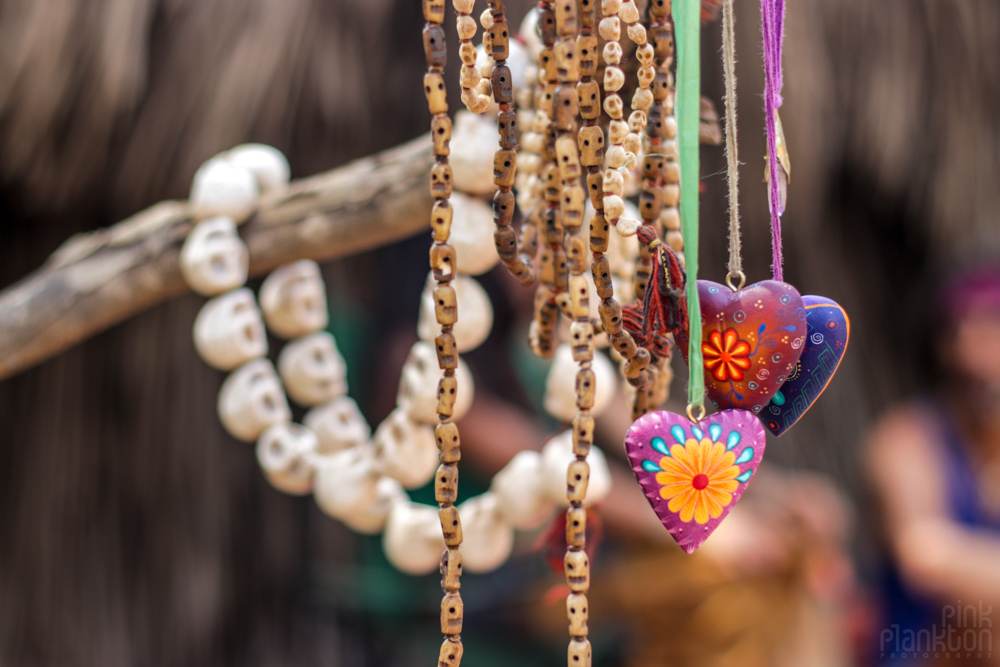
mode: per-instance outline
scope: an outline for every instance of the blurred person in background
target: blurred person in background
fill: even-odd
[[[936,351],[942,374],[937,389],[918,400],[893,408],[878,421],[871,434],[868,463],[878,501],[887,560],[882,585],[884,616],[878,640],[879,658],[884,664],[1000,664],[999,623],[994,626],[993,609],[1000,611],[1000,323],[1000,268],[997,264],[956,274],[943,286],[936,305],[940,320],[926,320],[936,334]]]

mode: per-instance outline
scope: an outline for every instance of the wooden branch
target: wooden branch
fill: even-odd
[[[37,271],[0,293],[0,380],[27,369],[152,306],[187,291],[179,269],[179,251],[193,223],[185,202],[167,201],[156,205],[109,228],[71,238]],[[259,275],[294,259],[309,258],[322,261],[350,255],[409,236],[428,226],[431,202],[427,175],[433,162],[430,137],[424,136],[403,145],[316,176],[293,182],[287,190],[262,197],[256,214],[239,229],[249,248],[251,275]]]

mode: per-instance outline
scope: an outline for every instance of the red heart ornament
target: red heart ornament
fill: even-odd
[[[716,529],[739,500],[762,459],[766,444],[765,432],[759,420],[749,411],[730,410],[714,414],[695,424],[682,415],[662,411],[649,413],[636,420],[626,434],[625,449],[635,475],[655,513],[671,535],[688,554],[693,553]]]
[[[807,329],[807,313],[800,295],[792,285],[773,280],[761,281],[736,291],[714,282],[698,280],[698,290],[703,322],[702,345],[707,395],[719,410],[738,409],[747,410],[757,414],[770,401],[793,371],[803,351]],[[688,356],[687,331],[682,331],[678,337],[679,346],[686,361]]]

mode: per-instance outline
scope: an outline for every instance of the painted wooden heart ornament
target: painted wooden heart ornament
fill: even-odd
[[[771,280],[758,282],[736,291],[715,282],[698,280],[698,290],[703,322],[702,343],[706,390],[709,397],[719,410],[740,409],[760,413],[791,374],[802,352],[806,336],[806,312],[801,297],[795,288],[785,283]],[[688,349],[686,330],[678,332],[679,347],[686,361]]]
[[[635,475],[655,513],[671,535],[688,554],[692,553],[711,535],[741,497],[763,458],[766,441],[764,428],[753,413],[741,410],[727,410],[710,416],[695,424],[684,416],[662,411],[646,414],[633,423],[625,437],[625,449]]]
[[[759,416],[764,425],[775,435],[780,436],[793,426],[816,401],[826,388],[837,370],[847,347],[850,329],[850,322],[845,310],[837,303],[824,297],[808,295],[802,298],[806,313],[807,335],[800,358],[790,375]]]

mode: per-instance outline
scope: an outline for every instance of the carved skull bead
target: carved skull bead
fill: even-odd
[[[318,265],[310,260],[303,260],[279,267],[266,278],[260,289],[260,303],[269,329],[277,336],[284,338],[295,338],[324,329],[328,322],[328,313],[325,288]]]
[[[236,225],[232,218],[221,216],[208,219],[196,224],[185,241],[180,256],[180,269],[187,284],[196,292],[204,296],[212,296],[238,288],[246,283],[249,264],[249,258],[246,246],[237,233]]]
[[[298,339],[287,344],[281,351],[278,361],[279,372],[289,396],[293,401],[305,406],[315,406],[332,400],[347,393],[347,368],[332,335],[327,332],[321,331]]]
[[[266,359],[256,359],[239,368],[228,376],[221,387],[218,402],[218,411],[222,424],[233,437],[247,442],[254,441],[269,427],[275,424],[291,421],[291,412],[277,375],[271,362]]]
[[[253,359],[266,355],[268,347],[262,319],[253,294],[249,289],[243,288],[214,298],[205,303],[195,320],[193,336],[196,349],[205,362],[219,370],[231,370]]]

